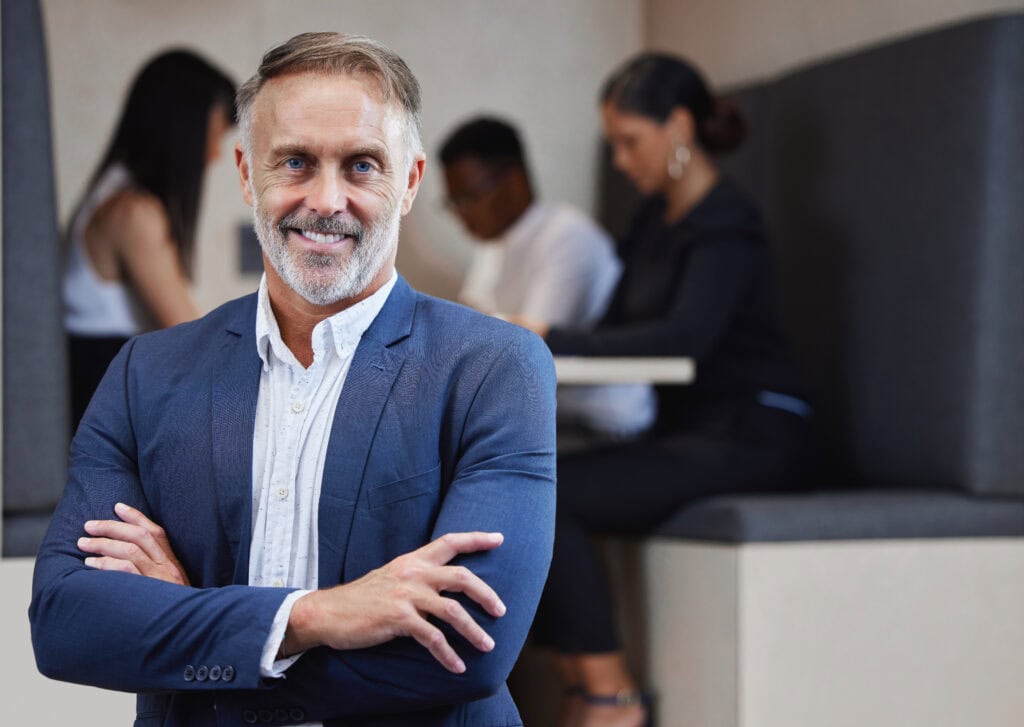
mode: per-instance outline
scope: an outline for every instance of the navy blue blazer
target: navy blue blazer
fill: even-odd
[[[459,559],[494,588],[509,609],[497,620],[463,598],[463,603],[497,642],[492,653],[480,653],[450,629],[445,632],[468,667],[462,676],[446,672],[425,649],[406,637],[364,650],[336,651],[323,647],[308,651],[278,680],[261,679],[257,663],[274,615],[290,589],[247,586],[252,503],[252,443],[261,363],[255,347],[255,294],[229,303],[197,321],[132,339],[112,362],[72,442],[68,484],[37,558],[30,615],[38,669],[53,678],[139,693],[136,725],[223,725],[325,721],[328,725],[401,724],[500,726],[521,724],[505,683],[529,628],[546,577],[554,530],[554,370],[545,343],[527,331],[414,291],[400,278],[356,351],[333,421],[319,505],[319,586],[347,582],[449,531],[503,531],[506,540],[498,549]],[[193,585],[189,588],[139,576],[87,569],[75,544],[87,519],[111,519],[118,500],[138,508],[163,526]]]

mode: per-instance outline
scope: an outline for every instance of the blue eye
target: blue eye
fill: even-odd
[[[363,173],[367,173],[371,171],[373,167],[370,162],[366,161],[359,161],[354,164],[354,168],[356,172]]]
[[[294,170],[298,170],[304,168],[304,163],[302,159],[296,157],[292,157],[287,159],[285,163],[288,169]]]

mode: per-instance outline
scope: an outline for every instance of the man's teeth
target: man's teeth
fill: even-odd
[[[345,235],[337,234],[322,234],[310,231],[304,231],[302,234],[309,239],[317,243],[324,244],[330,244],[339,242],[345,238]]]

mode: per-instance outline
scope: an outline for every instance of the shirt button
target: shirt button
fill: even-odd
[[[277,490],[277,494],[280,499],[287,499],[289,492],[287,488],[282,487]]]
[[[214,665],[209,668],[209,679],[212,681],[216,681],[220,680],[222,673],[222,668],[218,665]]]
[[[235,675],[235,670],[233,666],[229,665],[224,667],[222,671],[221,680],[225,682],[229,682],[232,681]]]
[[[189,682],[193,681],[196,677],[196,672],[195,668],[191,665],[187,665],[184,670],[183,677],[185,681]]]
[[[292,407],[293,412],[298,413],[302,412],[304,408],[304,402],[297,400],[292,403]]]
[[[279,588],[284,586],[284,584],[283,580],[279,579],[274,579],[271,586]]]

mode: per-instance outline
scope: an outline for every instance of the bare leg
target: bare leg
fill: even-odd
[[[617,695],[635,695],[639,692],[636,683],[630,675],[622,651],[557,657],[557,662],[568,662],[557,667],[560,674],[577,677],[586,695],[613,697]],[[562,727],[643,727],[647,717],[647,708],[639,702],[620,704],[589,704],[584,697],[577,700],[579,706],[572,711],[576,722],[562,722]],[[563,714],[569,713],[570,709],[564,709]]]
[[[552,660],[564,689],[560,714],[558,723],[559,727],[577,727],[580,722],[584,705],[582,697],[583,687],[583,679],[579,668],[578,657],[571,655],[555,654]]]

